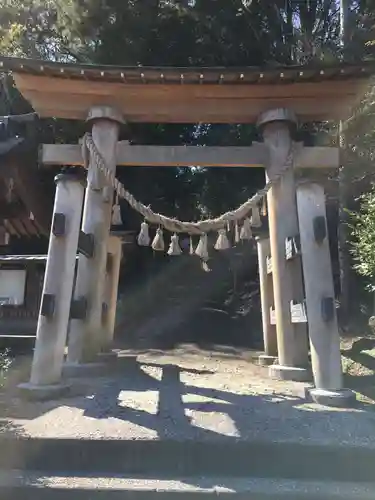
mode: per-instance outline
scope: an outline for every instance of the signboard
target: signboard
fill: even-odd
[[[276,325],[276,316],[275,311],[271,306],[270,309],[270,324],[272,325]]]
[[[307,323],[307,317],[306,306],[304,301],[301,303],[294,303],[292,300],[290,304],[291,319],[291,323]]]
[[[297,235],[293,237],[287,237],[285,241],[285,256],[286,260],[290,260],[301,253],[300,243],[300,239],[299,235]]]

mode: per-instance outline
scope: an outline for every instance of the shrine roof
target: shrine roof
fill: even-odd
[[[43,187],[44,177],[38,168],[38,143],[33,134],[37,123],[35,114],[30,113],[25,115],[5,116],[0,116],[0,203],[2,218],[2,225],[8,234],[17,238],[41,236],[47,236],[49,232],[51,217],[53,198],[46,195],[45,187]]]
[[[234,67],[184,67],[162,66],[120,66],[54,62],[35,59],[4,57],[0,57],[0,68],[21,73],[87,80],[115,82],[150,83],[187,83],[192,84],[201,83],[222,84],[277,83],[281,82],[288,83],[335,80],[360,79],[367,77],[375,72],[375,63],[370,62],[299,65],[291,65],[287,66],[277,65]]]
[[[0,57],[0,69],[14,73],[16,85],[24,96],[41,116],[51,116],[84,120],[91,105],[114,105],[123,113],[126,120],[142,122],[219,123],[238,123],[253,122],[259,113],[271,107],[289,106],[304,120],[309,121],[333,118],[346,113],[349,105],[364,93],[364,85],[375,71],[375,64],[371,62],[355,63],[342,63],[299,66],[231,67],[183,67],[117,66],[54,62],[22,58]]]

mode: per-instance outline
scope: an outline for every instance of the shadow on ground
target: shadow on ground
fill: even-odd
[[[254,367],[254,371],[237,372],[234,361],[230,370],[219,372],[212,369],[210,363],[200,369],[183,366],[166,361],[156,362],[142,361],[133,356],[120,359],[116,371],[107,377],[75,381],[73,394],[62,400],[33,403],[21,402],[13,397],[8,399],[9,407],[3,409],[3,418],[12,421],[22,420],[24,434],[67,438],[71,437],[108,439],[152,439],[237,440],[262,439],[279,441],[302,440],[309,442],[362,442],[366,444],[373,440],[374,419],[363,404],[358,410],[340,411],[308,404],[302,395],[304,388],[267,380],[259,367]]]
[[[341,351],[344,361],[344,378],[346,386],[356,391],[359,395],[363,397],[365,401],[368,400],[375,404],[375,337],[364,337],[356,339],[346,348]]]
[[[334,410],[307,403],[298,390],[302,385],[266,380],[263,368],[247,364],[244,360],[231,358],[221,367],[222,360],[206,359],[199,364],[177,359],[174,363],[169,356],[151,357],[124,356],[119,359],[116,368],[107,376],[75,381],[75,393],[58,401],[27,403],[10,398],[8,407],[3,409],[3,437],[0,442],[0,468],[45,470],[52,475],[68,477],[93,475],[108,478],[127,473],[142,477],[158,477],[169,473],[173,477],[203,475],[223,477],[234,476],[329,478],[331,473],[343,478],[363,474],[355,464],[356,459],[345,454],[340,465],[330,452],[345,445],[358,445],[360,449],[375,445],[375,415],[362,406],[361,410]],[[373,462],[363,461],[369,465],[365,469],[366,477],[373,476]],[[184,481],[188,484],[204,485],[198,477]],[[17,436],[17,445],[3,439],[10,436]],[[322,447],[317,451],[311,448],[307,445]],[[206,482],[205,487],[218,485]],[[342,471],[350,465],[350,472]]]

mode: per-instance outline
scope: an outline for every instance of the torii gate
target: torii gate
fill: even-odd
[[[334,405],[346,404],[354,398],[352,391],[343,389],[339,340],[327,231],[324,192],[321,186],[310,182],[295,184],[295,168],[339,167],[338,148],[307,148],[292,142],[291,131],[298,121],[308,122],[344,118],[351,106],[364,95],[368,79],[374,68],[369,64],[273,68],[170,68],[97,66],[55,63],[25,59],[1,58],[0,67],[12,71],[18,88],[40,116],[86,120],[92,125],[92,136],[97,152],[105,162],[108,174],[115,173],[116,165],[211,166],[265,166],[267,177],[280,177],[267,194],[269,213],[269,238],[258,239],[258,249],[265,351],[262,362],[270,365],[270,374],[282,379],[308,380],[310,376],[307,325],[315,387],[309,392],[316,401]],[[112,187],[99,185],[95,174],[94,159],[91,154],[86,191],[84,195],[83,168],[56,177],[57,186],[47,265],[30,383],[22,385],[23,391],[39,398],[55,395],[67,389],[61,377],[68,326],[70,320],[68,364],[79,371],[94,366],[103,353],[109,353],[113,333],[121,244],[109,236],[111,211]],[[245,148],[215,148],[135,146],[117,140],[122,121],[186,123],[257,123],[265,142]],[[44,164],[83,165],[80,145],[42,145],[40,162]],[[72,301],[73,278],[77,246],[83,254],[79,259],[77,281]],[[284,169],[284,163],[291,160],[287,154],[293,148],[293,168]],[[108,290],[104,289],[106,268],[110,277]],[[104,300],[110,305],[105,315],[101,314]],[[108,265],[108,252],[116,264]],[[81,212],[84,197],[84,209],[81,229]]]

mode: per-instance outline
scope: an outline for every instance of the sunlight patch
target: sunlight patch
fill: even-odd
[[[184,404],[195,403],[199,404],[200,403],[204,404],[205,403],[211,404],[228,405],[232,405],[232,403],[228,401],[222,399],[195,394],[191,393],[187,393],[187,394],[182,395],[182,400]]]
[[[185,414],[190,418],[191,425],[198,428],[201,431],[205,431],[214,435],[221,435],[231,437],[240,437],[240,434],[234,421],[230,416],[225,413],[211,412],[210,413],[190,410],[185,410]]]
[[[120,391],[118,398],[118,406],[148,413],[152,415],[156,415],[158,410],[159,395],[159,391]]]
[[[156,380],[160,381],[162,380],[163,372],[163,367],[150,366],[146,364],[145,365],[141,365],[140,368],[143,372]]]

